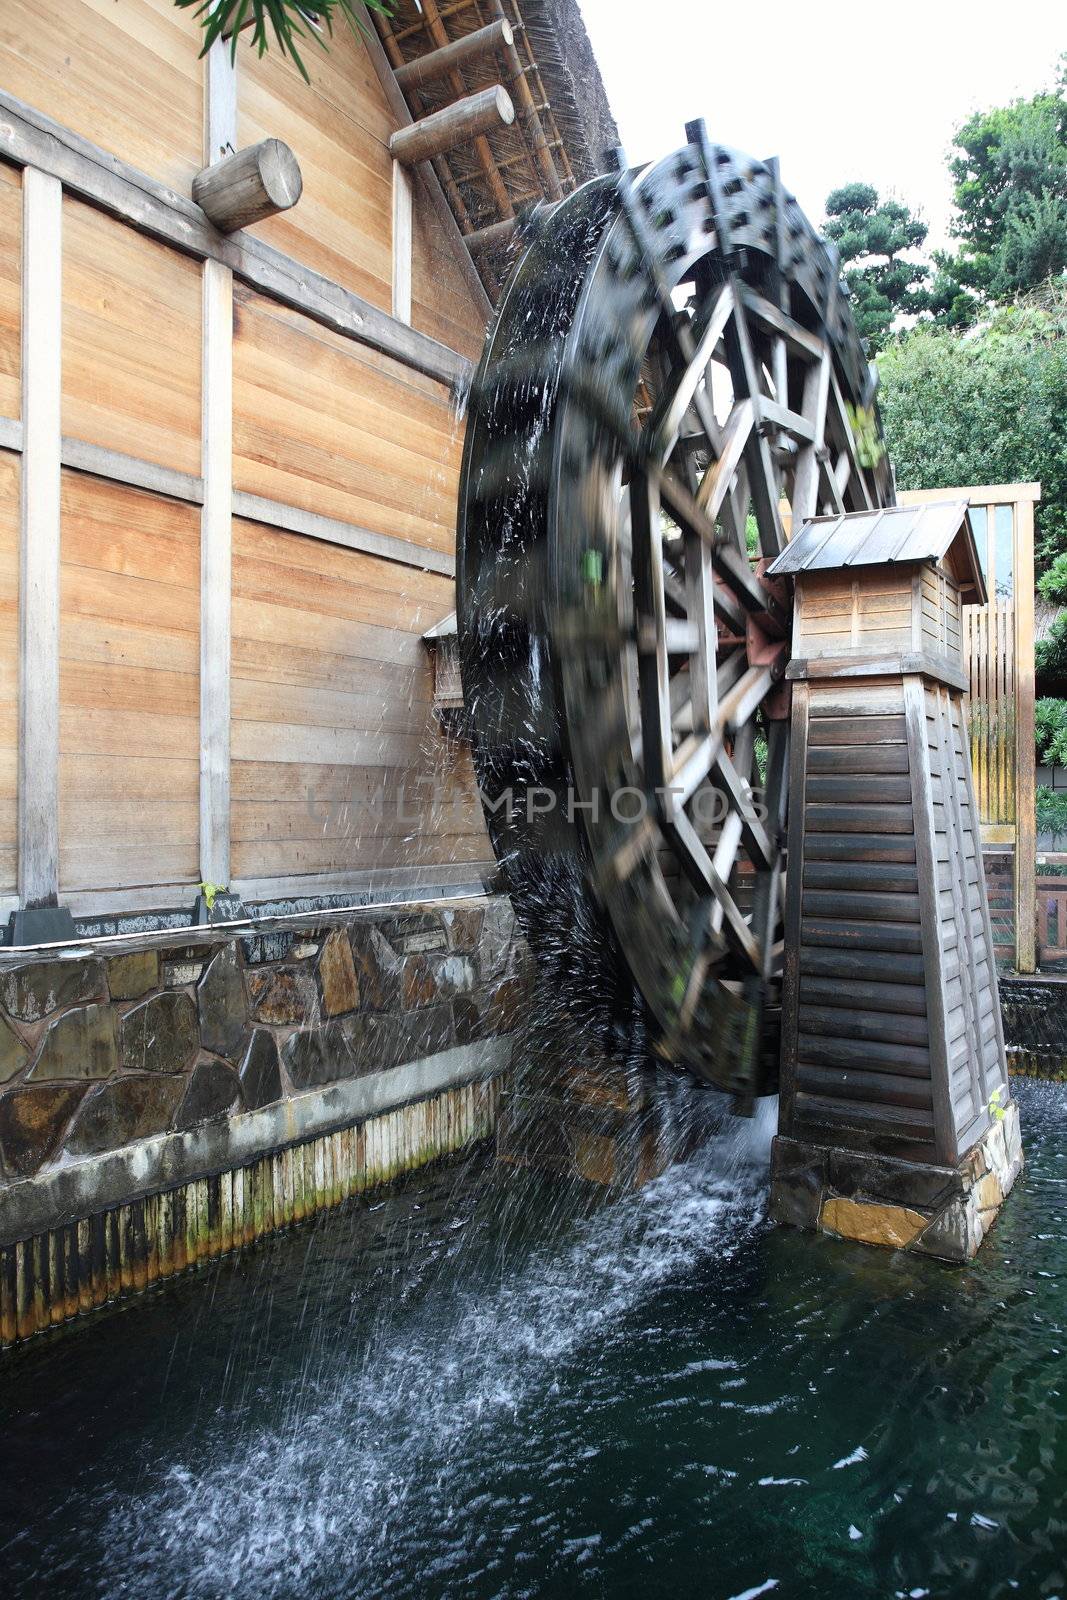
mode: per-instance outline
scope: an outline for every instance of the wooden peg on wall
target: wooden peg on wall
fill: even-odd
[[[202,169],[193,180],[192,197],[220,232],[231,233],[289,209],[297,203],[302,191],[302,176],[294,152],[282,141],[271,138],[237,152]]]

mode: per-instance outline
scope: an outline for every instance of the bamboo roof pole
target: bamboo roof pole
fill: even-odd
[[[465,233],[471,230],[470,218],[459,190],[443,157],[437,157],[431,163],[432,169],[446,196],[460,229]],[[374,11],[369,13],[372,18],[381,42],[393,71],[394,79],[399,68],[405,64],[396,35],[391,32],[388,22],[380,12]]]
[[[514,209],[506,188],[496,166],[492,150],[484,133],[480,133],[475,136],[473,143],[478,160],[495,203],[504,217],[514,216]],[[431,37],[437,47],[447,46],[450,41],[435,0],[421,0],[425,23]],[[466,86],[459,70],[453,69],[448,74],[447,80],[454,93],[461,97],[466,95]]]
[[[493,0],[493,8],[500,22],[507,30],[507,38],[502,41],[502,49],[509,76],[509,86],[514,93],[521,127],[545,186],[547,197],[552,200],[560,200],[564,193],[557,169],[544,134],[534,99],[516,49],[512,30],[507,25],[502,0]]]
[[[410,165],[427,160],[460,144],[465,144],[484,130],[510,125],[514,120],[515,113],[511,100],[501,85],[495,85],[458,100],[393,133],[389,140],[389,151],[394,158]]]
[[[468,64],[477,62],[508,45],[513,45],[514,33],[502,15],[498,20],[452,41],[447,45],[395,67],[396,80],[404,90],[416,89]]]

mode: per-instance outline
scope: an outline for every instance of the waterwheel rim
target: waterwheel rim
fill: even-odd
[[[504,298],[472,395],[461,499],[458,582],[461,655],[478,771],[494,845],[530,939],[580,988],[588,949],[576,948],[570,973],[560,932],[544,923],[569,916],[600,945],[600,974],[615,960],[636,986],[664,1055],[737,1095],[773,1087],[773,1017],[782,958],[783,848],[788,779],[789,588],[762,575],[785,541],[785,520],[885,503],[893,496],[868,370],[830,255],[779,181],[777,168],[710,145],[696,123],[686,148],[638,175],[623,171],[595,183],[544,215]]]

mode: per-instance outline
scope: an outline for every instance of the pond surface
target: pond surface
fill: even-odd
[[[5,1596],[504,1596],[830,1597],[1067,1595],[1067,1226],[1067,1092],[1060,1085],[1019,1084],[1029,1167],[976,1265],[964,1270],[768,1228],[763,1219],[768,1118],[723,1130],[713,1115],[701,1152],[642,1192],[595,1204],[480,1160],[440,1170],[368,1205],[355,1206],[0,1361],[0,1583]]]

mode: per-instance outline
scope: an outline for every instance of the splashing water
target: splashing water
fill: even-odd
[[[575,1358],[602,1360],[626,1334],[632,1310],[709,1255],[734,1253],[759,1221],[774,1108],[769,1105],[758,1120],[729,1123],[728,1132],[645,1188],[573,1219],[575,1195],[561,1190],[553,1200],[552,1236],[516,1258],[507,1246],[467,1275],[463,1247],[440,1262],[431,1285],[393,1285],[366,1339],[357,1306],[347,1326],[313,1330],[306,1365],[272,1401],[273,1424],[247,1423],[238,1404],[222,1410],[202,1441],[132,1502],[124,1495],[109,1501],[102,1539],[109,1572],[121,1571],[124,1595],[383,1595],[410,1592],[410,1572],[432,1550],[435,1583],[470,1565],[473,1523],[487,1493],[489,1463],[517,1466],[550,1449],[560,1386]],[[523,1190],[537,1181],[511,1173],[499,1202],[522,1229]],[[705,1105],[718,1098],[694,1089]]]

